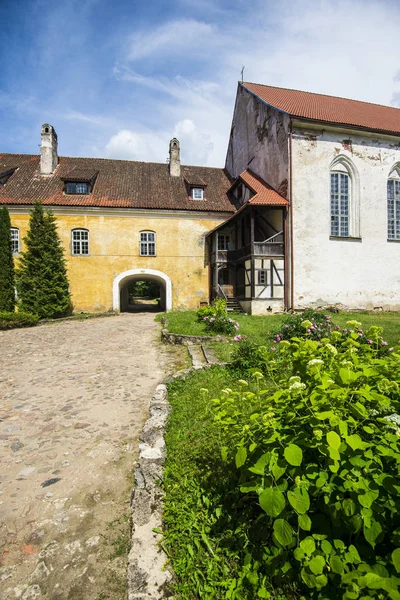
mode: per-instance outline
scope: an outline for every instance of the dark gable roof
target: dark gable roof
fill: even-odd
[[[0,190],[0,204],[17,205],[30,205],[39,200],[45,205],[66,206],[186,210],[224,212],[234,212],[235,208],[228,198],[227,192],[232,184],[224,169],[205,167],[181,167],[181,177],[170,177],[169,166],[164,164],[108,159],[59,157],[59,164],[52,176],[40,176],[40,156],[34,155],[0,154],[0,173],[16,167],[17,169]],[[87,195],[68,195],[64,193],[65,180],[81,180],[97,174],[92,193]],[[207,185],[204,200],[194,200],[189,197],[184,177],[186,168],[190,169],[194,179],[203,181]]]

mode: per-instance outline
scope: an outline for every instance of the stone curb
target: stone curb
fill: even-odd
[[[168,400],[167,384],[176,379],[182,379],[200,369],[210,368],[216,365],[209,364],[198,367],[193,367],[177,372],[163,380],[163,383],[158,385],[150,403],[149,413],[150,417],[145,423],[140,437],[139,448],[140,453],[135,472],[135,486],[131,498],[132,519],[131,549],[128,557],[127,578],[128,600],[174,600],[169,591],[169,584],[173,578],[173,572],[170,567],[166,567],[167,557],[160,544],[163,535],[153,532],[154,529],[162,530],[163,524],[162,514],[163,504],[163,492],[159,484],[163,478],[163,465],[166,453],[164,437],[168,417],[171,409]],[[226,366],[230,363],[218,363],[219,366]]]
[[[161,333],[162,339],[164,342],[177,345],[186,345],[189,343],[200,343],[208,341],[222,342],[226,342],[229,340],[224,336],[197,336],[178,334],[172,333],[165,329],[162,329]]]
[[[127,576],[128,600],[156,600],[172,598],[168,591],[168,584],[172,578],[172,573],[165,567],[167,557],[160,545],[161,535],[154,532],[155,528],[162,530],[162,506],[163,492],[159,485],[163,477],[163,465],[165,457],[165,443],[164,438],[165,428],[170,410],[167,394],[167,388],[165,384],[159,384],[150,402],[150,416],[144,426],[140,437],[139,448],[139,457],[135,472],[135,486],[132,496],[131,504],[132,510],[132,526],[131,547],[128,559]]]

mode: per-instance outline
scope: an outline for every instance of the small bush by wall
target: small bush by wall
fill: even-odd
[[[12,329],[13,328],[28,327],[36,325],[39,319],[38,316],[30,313],[1,311],[0,314],[0,330]]]

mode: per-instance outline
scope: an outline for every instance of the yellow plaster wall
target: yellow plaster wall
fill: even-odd
[[[133,269],[155,269],[167,275],[172,280],[172,305],[174,310],[183,309],[196,309],[200,302],[208,301],[209,294],[208,269],[205,265],[205,234],[222,222],[224,218],[181,218],[173,216],[158,217],[105,215],[70,215],[56,214],[59,234],[64,245],[74,312],[85,311],[96,312],[113,310],[112,295],[113,279],[121,273]],[[71,256],[71,230],[75,228],[85,228],[89,230],[90,244],[90,256]],[[139,257],[139,243],[140,231],[154,231],[156,235],[156,257]],[[10,210],[12,226],[20,229],[21,250],[24,250],[23,237],[27,234],[29,214],[17,214]],[[19,260],[16,256],[16,267]]]

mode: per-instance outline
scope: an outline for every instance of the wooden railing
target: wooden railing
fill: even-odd
[[[248,256],[277,257],[284,257],[284,244],[283,231],[281,231],[264,241],[254,241],[253,253],[250,242],[239,249],[225,250],[219,250],[215,253],[214,251],[211,257],[212,263],[234,263]]]

